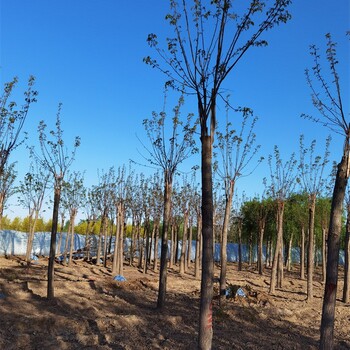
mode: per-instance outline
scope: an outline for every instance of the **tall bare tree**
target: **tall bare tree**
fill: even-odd
[[[221,266],[220,273],[220,304],[222,307],[226,299],[226,282],[227,260],[227,236],[232,206],[232,202],[235,186],[239,178],[248,176],[253,172],[257,165],[250,167],[252,161],[259,151],[260,145],[256,145],[256,136],[253,130],[257,120],[257,118],[250,119],[253,115],[252,111],[247,108],[240,109],[236,112],[242,112],[242,117],[241,128],[237,131],[232,128],[232,124],[228,120],[228,109],[227,107],[226,128],[224,133],[217,131],[218,148],[222,161],[217,163],[217,171],[224,184],[225,196],[225,202],[224,217],[221,234],[220,261]],[[259,158],[258,165],[262,160],[264,158]]]
[[[325,166],[329,163],[329,147],[331,139],[328,137],[325,144],[325,151],[323,156],[317,155],[315,154],[316,148],[316,140],[312,140],[310,147],[306,148],[304,144],[304,135],[300,135],[300,159],[298,168],[299,170],[300,182],[303,190],[308,194],[309,200],[308,211],[309,215],[308,228],[309,237],[308,242],[307,280],[307,300],[310,301],[313,299],[313,280],[314,258],[314,238],[315,220],[316,202],[317,198],[321,193],[325,186],[326,179],[324,175]]]
[[[276,206],[276,219],[277,237],[275,249],[271,274],[270,287],[269,291],[272,295],[275,291],[276,283],[281,289],[283,280],[283,261],[282,257],[283,241],[283,222],[285,203],[286,200],[293,191],[295,187],[296,179],[296,175],[295,168],[297,164],[294,153],[291,155],[290,159],[285,162],[282,160],[279,149],[275,145],[274,152],[274,156],[270,155],[268,160],[270,171],[270,184],[268,190],[268,194],[275,200]]]
[[[29,226],[28,238],[27,242],[26,257],[27,264],[30,264],[35,229],[44,200],[46,191],[47,190],[50,173],[48,173],[47,169],[39,166],[38,162],[35,161],[30,164],[29,172],[25,176],[23,181],[21,181],[17,189],[19,195],[18,200],[20,204],[28,210]]]
[[[41,154],[39,155],[33,151],[33,155],[35,156],[42,166],[46,168],[51,175],[54,188],[54,198],[52,220],[52,224],[50,244],[50,249],[48,269],[47,299],[54,299],[54,266],[56,250],[56,240],[58,224],[58,216],[61,194],[62,187],[65,175],[75,158],[76,151],[80,144],[80,138],[76,137],[73,144],[73,149],[70,153],[63,140],[63,130],[61,124],[61,104],[59,104],[58,111],[56,117],[55,130],[51,130],[47,135],[47,126],[44,121],[40,121],[38,128],[40,146]]]
[[[109,215],[113,207],[113,199],[112,195],[114,190],[114,168],[112,167],[106,172],[102,171],[102,172],[98,174],[99,180],[98,185],[93,187],[93,190],[96,194],[99,214],[101,222],[97,245],[96,265],[100,265],[101,261],[102,253],[104,258],[103,260],[104,266],[106,266],[107,250],[107,239],[108,231],[107,233]]]
[[[260,39],[262,34],[276,25],[287,22],[290,16],[287,10],[290,0],[275,0],[269,8],[264,1],[256,0],[250,2],[246,9],[235,9],[233,0],[220,0],[210,1],[170,0],[170,12],[166,17],[174,32],[174,36],[166,39],[167,51],[162,49],[156,34],[148,34],[148,44],[155,49],[165,66],[160,65],[157,61],[149,57],[145,57],[145,62],[159,69],[168,76],[172,85],[180,89],[184,86],[188,91],[196,96],[201,129],[202,201],[203,267],[202,272],[199,331],[198,345],[200,349],[211,349],[212,339],[213,256],[213,212],[212,147],[214,139],[216,126],[216,112],[217,100],[220,95],[222,84],[251,46],[265,46],[268,42]]]
[[[170,225],[171,205],[171,201],[173,182],[175,174],[180,164],[192,154],[196,151],[193,136],[195,129],[192,119],[193,115],[189,114],[184,122],[181,119],[181,108],[184,103],[184,99],[182,95],[173,111],[171,131],[168,133],[165,125],[167,115],[164,110],[159,114],[154,112],[151,119],[145,119],[143,123],[146,131],[147,136],[151,144],[151,148],[143,146],[148,155],[147,160],[151,165],[161,168],[163,172],[164,180],[164,203],[163,222],[161,240],[161,247],[160,270],[159,287],[157,305],[157,309],[163,309],[166,299],[167,266],[168,250],[168,236]]]
[[[336,44],[329,33],[326,36],[326,58],[328,65],[328,76],[322,71],[321,56],[318,49],[314,44],[310,48],[310,53],[313,58],[314,63],[311,70],[305,70],[307,82],[311,90],[312,103],[319,113],[319,117],[314,117],[310,115],[302,115],[325,126],[335,133],[340,135],[344,138],[344,143],[342,157],[337,167],[333,192],[327,245],[328,249],[326,278],[320,332],[320,349],[333,349],[334,343],[334,325],[336,298],[338,275],[338,266],[342,220],[343,206],[347,184],[350,173],[350,129],[349,116],[344,109],[340,79],[337,69],[338,62],[336,48]]]

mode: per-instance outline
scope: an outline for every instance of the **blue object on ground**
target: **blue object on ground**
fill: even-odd
[[[125,282],[126,280],[126,278],[124,276],[118,275],[114,277],[114,280],[121,282]]]
[[[6,297],[6,295],[5,294],[0,292],[0,299],[5,299]]]
[[[37,261],[38,259],[39,258],[35,255],[32,255],[31,258],[31,260],[33,260]]]
[[[236,293],[236,295],[242,297],[246,297],[246,296],[242,288],[239,288]]]

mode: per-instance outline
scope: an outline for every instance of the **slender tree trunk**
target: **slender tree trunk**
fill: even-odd
[[[131,236],[130,249],[130,253],[129,251],[130,256],[129,265],[132,266],[133,266],[134,254],[135,236],[135,219],[133,214],[132,223]]]
[[[300,279],[304,280],[305,278],[305,230],[304,225],[302,225],[301,230],[301,237],[300,256]]]
[[[286,268],[287,266],[287,271],[291,271],[292,259],[292,247],[293,239],[293,235],[292,233],[288,243],[288,251],[287,264]]]
[[[324,283],[326,280],[326,265],[327,253],[326,242],[326,236],[327,234],[326,227],[322,227],[322,282]]]
[[[192,255],[192,246],[193,228],[192,219],[190,219],[189,228],[188,248],[187,259],[187,269],[191,267]]]
[[[271,252],[271,240],[269,239],[267,240],[266,249],[266,255],[265,264],[266,268],[270,267],[270,262],[269,264]]]
[[[166,299],[167,272],[168,248],[168,233],[170,224],[171,206],[172,181],[171,174],[165,174],[164,189],[164,201],[163,222],[161,242],[161,250],[160,267],[159,284],[157,304],[157,308],[161,310],[164,308]]]
[[[60,201],[61,189],[60,183],[55,185],[54,196],[53,215],[52,222],[52,226],[50,244],[50,250],[48,266],[48,274],[47,297],[49,299],[54,299],[54,266],[56,250],[56,241],[58,222],[58,214]]]
[[[342,299],[344,303],[349,303],[350,301],[350,248],[350,205],[348,205],[347,212],[346,232],[345,243],[344,251],[345,253],[344,276],[344,280],[343,297]]]
[[[248,265],[250,266],[252,265],[253,257],[253,240],[252,233],[250,233],[249,242],[249,258]]]
[[[242,271],[242,221],[240,217],[238,220],[238,260],[238,271]]]
[[[284,202],[282,201],[278,201],[277,204],[277,238],[274,256],[273,259],[271,275],[270,286],[270,291],[269,289],[270,294],[271,294],[275,293],[275,289],[277,280],[277,276],[279,259],[282,247],[283,237],[283,220],[284,206]]]
[[[258,253],[258,271],[261,276],[264,272],[263,255],[263,246],[264,236],[266,221],[266,216],[264,215],[263,217],[259,219],[259,234]]]
[[[101,219],[101,224],[99,232],[98,242],[97,247],[96,264],[98,267],[100,264],[101,257],[102,243],[102,235],[104,224],[105,216],[103,215]]]
[[[72,257],[74,248],[74,238],[75,232],[74,234],[75,218],[76,214],[73,214],[71,217],[71,229],[70,246],[70,251],[69,255],[68,266],[70,266],[72,261]]]
[[[200,268],[201,248],[202,239],[201,224],[201,215],[199,214],[197,214],[197,237],[196,244],[195,263],[195,278],[198,279],[200,278]]]
[[[143,273],[147,273],[148,269],[149,260],[148,259],[149,255],[150,239],[150,226],[149,219],[147,216],[145,223],[145,240],[146,238],[145,247],[144,258]]]
[[[184,214],[184,218],[183,235],[181,248],[180,263],[180,269],[179,273],[183,275],[186,271],[186,251],[187,239],[188,219],[188,212],[187,207]]]
[[[308,253],[307,276],[307,300],[312,302],[313,298],[313,284],[314,262],[314,222],[315,216],[316,198],[316,194],[310,194],[309,213],[309,232]]]
[[[214,269],[213,242],[213,203],[212,180],[212,137],[208,136],[202,134],[202,218],[202,231],[203,243],[202,268],[200,307],[199,332],[198,345],[199,349],[204,350],[211,350],[213,333],[212,318],[213,281]]]
[[[327,266],[325,289],[324,294],[322,316],[320,332],[321,333],[320,342],[320,349],[324,350],[333,349],[334,345],[334,327],[335,309],[337,288],[338,276],[338,267],[342,218],[343,205],[348,179],[348,165],[349,161],[348,154],[348,149],[346,148],[342,159],[338,166],[333,193],[332,200],[328,239]]]
[[[119,266],[118,253],[119,238],[121,233],[120,232],[120,222],[119,224],[120,218],[119,207],[117,204],[116,209],[117,210],[116,217],[116,225],[115,240],[113,256],[112,265],[112,274],[116,274],[118,270]]]
[[[124,237],[125,231],[124,233],[125,227],[124,223],[125,219],[125,209],[121,203],[120,210],[120,226],[119,230],[120,232],[119,236],[118,249],[118,260],[119,264],[118,269],[117,271],[120,276],[123,276],[124,266]]]
[[[108,232],[108,226],[109,220],[107,215],[106,215],[104,224],[103,235],[104,240],[103,249],[103,266],[106,267],[107,267],[107,262],[108,248],[107,250],[108,237],[109,233]]]
[[[171,237],[170,250],[169,267],[172,269],[175,263],[175,226],[173,223],[171,226]]]
[[[140,222],[138,222],[137,230],[138,240],[138,249],[139,253],[138,262],[138,268],[142,268],[143,257],[144,251],[144,245],[145,241],[144,236],[142,239],[141,236],[141,229]]]
[[[282,238],[282,243],[279,251],[278,258],[277,278],[277,285],[280,289],[281,288],[283,287],[284,269],[283,271],[284,266],[283,261],[283,240]]]
[[[178,262],[179,254],[179,225],[176,224],[175,229],[174,253],[174,258],[175,266]]]
[[[34,235],[35,227],[33,224],[33,218],[32,220],[33,213],[29,215],[29,229],[27,242],[26,253],[26,261],[28,265],[30,265],[31,259],[31,252],[33,247]]]
[[[232,204],[232,200],[234,191],[234,181],[230,181],[228,191],[226,191],[225,207],[225,211],[221,237],[220,262],[221,266],[220,273],[220,297],[219,301],[221,306],[223,306],[226,300],[226,285],[227,263],[227,240],[228,228],[230,220],[230,216]]]
[[[66,265],[67,264],[67,260],[69,244],[70,239],[71,227],[71,222],[69,222],[66,235],[64,248],[63,257],[62,263]]]
[[[159,230],[159,223],[158,219],[155,223],[154,228],[154,264],[153,268],[154,272],[158,272],[158,254]]]

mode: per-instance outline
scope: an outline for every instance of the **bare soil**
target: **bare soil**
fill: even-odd
[[[135,267],[125,266],[124,275],[127,281],[121,282],[114,281],[110,267],[104,268],[82,261],[74,261],[71,267],[56,264],[55,269],[55,300],[46,300],[47,276],[47,258],[42,258],[28,268],[21,257],[1,257],[0,262],[0,349],[57,349],[196,349],[199,312],[200,281],[194,278],[192,270],[182,276],[175,270],[170,269],[168,275],[167,305],[163,313],[156,310],[158,274],[150,270],[145,275]],[[269,279],[269,269],[261,277],[253,267],[244,266],[244,271],[238,272],[236,264],[230,264],[228,270],[228,283],[235,289],[241,287],[246,296],[227,299],[226,307],[220,310],[217,296],[213,304],[213,322],[214,326],[213,349],[317,349],[322,305],[323,285],[316,274],[314,284],[314,301],[306,302],[306,281],[300,280],[297,271],[286,273],[283,290],[277,290],[274,296],[268,295]],[[340,301],[343,284],[339,282],[335,327],[336,349],[350,349],[350,305]],[[218,295],[218,284],[213,291]]]

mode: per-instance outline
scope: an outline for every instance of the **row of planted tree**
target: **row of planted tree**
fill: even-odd
[[[70,264],[73,251],[73,232],[86,235],[86,242],[93,242],[88,237],[96,236],[97,245],[93,254],[98,264],[102,256],[105,265],[107,260],[114,252],[115,242],[120,242],[119,246],[124,247],[123,240],[125,236],[131,239],[130,250],[115,250],[116,256],[112,261],[119,261],[118,267],[113,264],[113,272],[121,273],[126,253],[131,263],[136,253],[138,257],[138,265],[146,271],[151,263],[151,251],[158,251],[159,235],[162,226],[163,196],[163,187],[161,177],[157,174],[149,178],[134,176],[133,172],[127,176],[125,171],[119,171],[118,175],[124,178],[117,181],[114,169],[110,169],[109,173],[102,176],[103,182],[89,191],[84,190],[81,179],[75,179],[63,185],[60,212],[62,218],[58,231],[68,230],[69,236],[65,239],[64,260],[67,256]],[[283,228],[284,265],[290,271],[292,247],[300,247],[300,278],[305,279],[305,256],[312,254],[314,258],[308,260],[307,269],[308,280],[312,281],[313,268],[308,264],[322,264],[322,279],[325,280],[326,270],[326,239],[329,223],[331,198],[317,198],[315,206],[315,216],[313,220],[315,228],[314,244],[310,247],[309,220],[310,202],[308,194],[291,194],[285,202]],[[242,243],[249,247],[249,265],[253,260],[253,248],[257,245],[257,266],[259,273],[263,273],[264,265],[271,265],[277,230],[276,216],[277,204],[273,199],[235,199],[228,231],[228,242],[238,242],[238,258],[239,270],[242,265]],[[173,186],[169,264],[173,266],[180,256],[180,272],[184,273],[191,262],[191,243],[194,239],[200,247],[200,235],[197,234],[200,229],[200,198],[198,187],[194,181],[187,183],[185,178],[181,186],[178,182]],[[44,222],[42,218],[36,221],[29,217],[22,220],[16,218],[11,222],[6,216],[3,220],[3,228],[22,230],[26,232],[43,231],[51,231],[52,221]],[[225,196],[217,196],[215,201],[214,240],[223,246],[223,225],[225,214]],[[346,303],[349,299],[348,275],[349,257],[348,249],[349,235],[344,224],[342,234],[341,247],[345,252],[345,278],[343,299]],[[78,210],[83,210],[88,216],[72,229]],[[124,187],[122,198],[115,202],[117,182]],[[195,257],[195,275],[199,278],[200,248]],[[29,235],[28,239],[27,260],[30,262],[33,236]],[[158,254],[153,254],[153,270],[158,270]],[[91,258],[92,243],[90,243],[85,257]],[[57,253],[61,251],[62,235],[59,235]],[[308,298],[312,298],[312,289],[308,288]],[[350,198],[348,194],[346,207],[350,208]],[[73,209],[69,210],[71,201],[75,202]],[[68,212],[70,220],[64,220]],[[304,247],[309,247],[306,255]],[[103,218],[103,212],[108,214]],[[277,283],[282,286],[282,280]],[[106,199],[100,203],[101,198]]]

